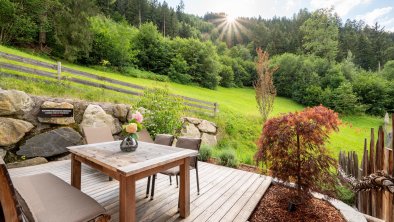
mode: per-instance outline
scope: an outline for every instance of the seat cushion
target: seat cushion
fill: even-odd
[[[177,167],[174,167],[170,169],[160,172],[161,173],[167,175],[178,175],[180,173],[180,169],[179,166],[175,166]],[[190,170],[195,169],[194,167],[189,166],[189,168]]]
[[[27,207],[30,212],[26,214],[32,216],[34,221],[45,222],[51,222],[55,221],[60,222],[70,222],[89,221],[106,212],[104,208],[92,198],[50,173],[43,173],[34,175],[12,178],[16,190],[21,198],[22,206]]]

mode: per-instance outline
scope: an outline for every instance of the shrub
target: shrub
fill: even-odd
[[[338,199],[351,206],[353,206],[355,202],[355,193],[350,189],[346,187],[342,186],[337,186],[336,189],[337,189]]]
[[[186,39],[176,38],[169,42],[169,43],[173,52],[180,55],[187,64],[183,64],[183,60],[177,61],[177,66],[187,68],[188,71],[187,74],[190,75],[190,82],[196,83],[205,88],[214,89],[218,86],[220,78],[219,74],[220,68],[219,58],[216,52],[216,49],[212,42],[202,42],[197,39]]]
[[[156,73],[162,74],[166,74],[167,69],[170,68],[172,55],[169,46],[169,42],[163,38],[161,34],[158,30],[156,25],[151,22],[147,22],[149,23],[142,24],[137,35],[135,36],[133,44],[134,49],[137,51],[138,66],[143,69],[149,71]]]
[[[202,145],[199,152],[198,160],[206,162],[207,161],[212,157],[212,148],[208,146],[204,145]]]
[[[121,66],[125,66],[132,65],[136,63],[136,56],[137,52],[132,49],[132,41],[138,33],[137,29],[130,26],[126,23],[117,23],[108,18],[101,16],[98,16],[90,18],[91,28],[94,34],[94,37],[92,46],[92,50],[89,54],[88,61],[93,64],[98,64],[104,60],[108,61],[111,65],[120,67]]]
[[[177,54],[176,55],[171,61],[173,61],[172,62],[168,71],[168,75],[172,81],[183,84],[188,84],[191,82],[191,78],[193,78],[188,74],[189,68],[187,62],[183,59],[181,55]]]
[[[360,101],[367,106],[366,113],[374,115],[384,115],[388,108],[387,104],[389,92],[388,81],[384,79],[380,76],[367,72],[359,74],[355,77],[355,81],[353,83],[353,88],[356,94],[360,97]]]
[[[219,164],[225,166],[235,168],[238,166],[238,161],[235,152],[231,149],[227,148],[229,149],[225,149],[221,150],[219,154],[218,155],[219,160]]]
[[[332,101],[332,108],[341,113],[348,114],[361,113],[365,111],[365,108],[357,101],[359,100],[357,96],[353,91],[353,88],[350,82],[344,82],[337,88],[333,90],[332,96],[330,100]]]
[[[222,67],[219,73],[219,74],[221,78],[220,85],[224,87],[229,87],[233,86],[234,77],[234,73],[231,67],[226,65],[222,65]]]
[[[183,104],[183,99],[170,95],[168,88],[149,88],[144,91],[143,97],[142,95],[139,100],[135,105],[138,107],[142,107],[146,110],[142,111],[145,119],[144,120],[144,124],[149,132],[153,137],[157,134],[177,134],[182,127],[182,123],[181,118],[183,115],[186,108]]]
[[[335,185],[337,181],[332,170],[336,167],[336,160],[330,156],[328,151],[325,146],[325,143],[329,138],[328,134],[333,131],[337,131],[340,121],[336,113],[322,106],[318,106],[313,108],[308,108],[301,112],[293,113],[270,119],[265,123],[262,134],[258,143],[258,150],[255,156],[257,163],[264,163],[272,172],[274,176],[285,182],[291,182],[289,178],[295,178],[297,186],[297,198],[310,196],[311,190],[329,194],[335,194]]]

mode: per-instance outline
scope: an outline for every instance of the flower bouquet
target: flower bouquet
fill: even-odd
[[[134,151],[137,149],[138,145],[138,136],[137,132],[141,131],[143,127],[142,123],[143,119],[143,115],[138,111],[136,111],[133,115],[132,113],[132,118],[129,122],[128,124],[123,126],[123,133],[125,134],[125,138],[122,142],[120,146],[120,149],[125,152],[129,152]]]

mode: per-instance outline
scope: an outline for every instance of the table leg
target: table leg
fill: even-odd
[[[77,160],[76,160],[75,156],[76,158],[75,154],[71,154],[71,185],[78,189],[81,189],[81,162]]]
[[[185,218],[190,215],[190,174],[189,167],[190,161],[189,157],[184,159],[184,164],[180,165],[180,187],[179,191],[180,203],[180,210],[179,210],[181,218]]]
[[[120,222],[125,222],[127,221],[131,222],[135,222],[136,220],[136,195],[135,184],[136,182],[134,176],[128,176],[128,177],[121,175],[120,178],[119,204],[119,210]]]

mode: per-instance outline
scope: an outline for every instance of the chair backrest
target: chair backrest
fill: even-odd
[[[106,127],[84,127],[83,130],[86,140],[87,143],[90,144],[103,142],[107,142],[114,141],[114,139],[112,135],[111,130],[108,126],[104,126]]]
[[[149,133],[146,129],[142,129],[139,133],[138,131],[138,138],[139,136],[138,140],[143,142],[152,143],[154,142]]]
[[[172,146],[174,140],[174,136],[173,135],[165,134],[157,134],[154,141],[155,144],[165,145],[168,146]]]
[[[179,137],[176,144],[176,147],[188,149],[199,151],[201,143],[201,139],[189,138],[183,137]],[[197,157],[193,157],[190,162],[190,166],[196,167],[197,161]]]
[[[2,214],[4,218],[0,218],[0,221],[11,222],[17,222],[22,221],[22,211],[20,206],[17,200],[16,192],[13,185],[7,169],[5,163],[1,157],[0,158],[0,203],[2,212],[0,215]]]

